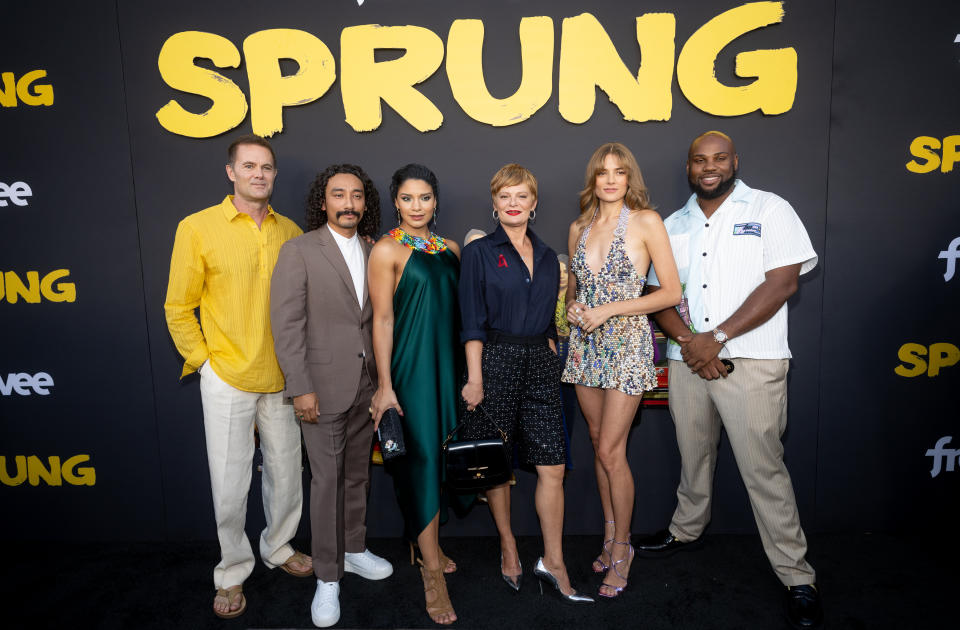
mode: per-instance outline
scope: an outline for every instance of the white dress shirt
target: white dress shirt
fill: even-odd
[[[334,231],[328,224],[327,226],[334,238],[342,254],[351,275],[356,293],[358,304],[362,307],[363,294],[365,278],[365,264],[362,246],[356,233],[350,238],[346,238]]]
[[[775,268],[801,263],[800,275],[816,267],[817,257],[804,226],[789,203],[775,194],[750,188],[738,179],[734,189],[708,220],[693,195],[684,206],[664,220],[683,289],[683,298],[688,303],[690,322],[697,332],[711,331],[732,315],[765,279],[765,273]],[[787,307],[785,303],[772,317],[761,325],[727,342],[718,356],[732,358],[776,359],[791,358],[787,334]],[[668,358],[682,361],[679,345],[671,341],[667,349]],[[660,285],[651,267],[648,284]]]

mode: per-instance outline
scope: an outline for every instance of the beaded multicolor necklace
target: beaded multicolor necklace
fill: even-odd
[[[431,232],[428,239],[423,238],[409,234],[399,227],[396,227],[389,232],[389,235],[398,242],[408,247],[430,254],[436,254],[446,250],[447,245],[444,239]]]

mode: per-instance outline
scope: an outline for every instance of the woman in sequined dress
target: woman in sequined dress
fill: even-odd
[[[460,342],[457,291],[459,275],[459,246],[431,232],[430,224],[436,217],[438,190],[436,176],[425,166],[410,163],[393,174],[390,191],[397,209],[398,227],[380,239],[371,252],[368,265],[369,292],[373,308],[373,343],[378,373],[378,388],[372,399],[371,412],[377,425],[386,409],[393,407],[401,414],[407,454],[388,462],[387,471],[393,476],[396,495],[404,517],[406,536],[419,545],[427,611],[434,623],[451,624],[457,619],[447,592],[444,574],[456,571],[456,565],[441,552],[438,539],[439,525],[446,520],[448,502],[459,502],[462,508],[473,501],[473,495],[447,495],[442,492],[443,467],[440,448],[444,437],[457,422],[459,378],[464,366]]]
[[[575,384],[578,400],[588,424],[595,454],[595,469],[604,517],[604,543],[600,554],[593,563],[593,571],[606,574],[598,595],[614,598],[625,588],[634,553],[629,541],[634,498],[634,485],[626,454],[627,436],[644,391],[656,386],[652,342],[647,315],[678,304],[682,293],[666,230],[659,214],[652,209],[639,167],[632,153],[621,143],[606,143],[596,150],[587,164],[584,189],[580,194],[580,217],[570,225],[568,242],[571,264],[567,298],[567,319],[571,326],[569,354],[562,381]],[[646,273],[652,262],[661,281],[661,290],[643,296]]]

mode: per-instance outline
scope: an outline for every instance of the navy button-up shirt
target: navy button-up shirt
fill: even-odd
[[[545,335],[553,340],[557,338],[554,320],[559,288],[559,265],[556,253],[542,241],[528,227],[527,234],[533,246],[533,274],[532,279],[525,263],[510,241],[502,226],[498,225],[494,232],[467,245],[462,252],[459,292],[462,326],[461,341],[473,340],[486,341],[488,330],[497,330],[510,335],[523,336]]]

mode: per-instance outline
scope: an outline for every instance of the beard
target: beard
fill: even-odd
[[[738,174],[738,169],[735,169],[730,177],[721,180],[715,189],[711,191],[706,190],[697,184],[696,180],[692,178],[688,178],[688,184],[690,189],[698,198],[705,199],[715,199],[723,196],[732,188],[736,181]]]

